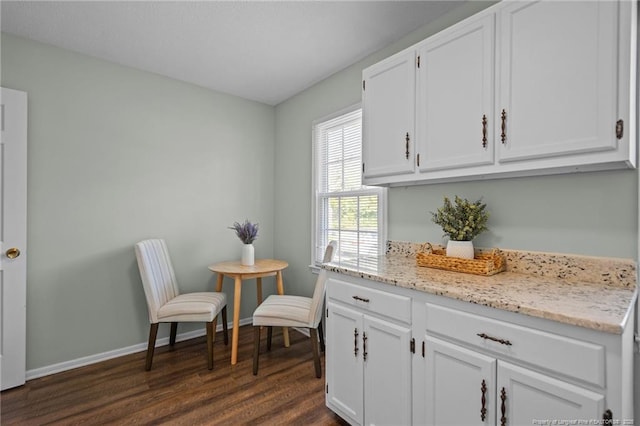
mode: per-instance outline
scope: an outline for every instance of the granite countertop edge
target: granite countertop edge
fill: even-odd
[[[507,252],[507,271],[491,276],[483,276],[428,268],[416,264],[415,253],[395,250],[388,243],[387,254],[363,259],[357,263],[347,261],[324,264],[323,269],[342,274],[494,308],[619,335],[624,331],[630,312],[637,296],[635,263],[629,260],[539,253],[534,253],[534,260],[525,252]],[[577,269],[580,273],[574,274],[571,269]],[[522,271],[537,271],[528,274]]]

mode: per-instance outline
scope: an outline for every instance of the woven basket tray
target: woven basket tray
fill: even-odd
[[[431,244],[427,243],[422,246],[422,250],[416,254],[417,265],[444,270],[489,276],[494,275],[505,270],[506,264],[505,257],[499,249],[495,249],[485,252],[476,252],[474,259],[466,259],[446,256],[445,250],[432,248]]]

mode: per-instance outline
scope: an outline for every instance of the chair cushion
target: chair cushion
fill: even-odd
[[[179,295],[160,307],[157,312],[158,322],[211,322],[226,304],[226,294],[219,292],[196,292]]]
[[[308,297],[285,295],[270,295],[263,303],[258,306],[254,312],[253,321],[253,326],[273,326],[296,327],[310,327],[309,320],[312,299]]]

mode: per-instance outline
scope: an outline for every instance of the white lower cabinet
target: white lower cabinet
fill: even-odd
[[[600,420],[605,410],[603,395],[504,361],[493,358],[434,337],[426,336],[426,388],[425,401],[428,425],[527,425],[556,420],[577,421]]]
[[[432,303],[425,303],[425,345],[424,373],[425,391],[425,423],[429,425],[515,425],[548,424],[552,422],[600,422],[605,415],[606,359],[606,347],[600,344],[506,322]]]
[[[608,333],[469,303],[330,271],[327,286],[326,405],[353,425],[459,425],[605,424],[609,417],[613,424],[633,424],[633,326],[625,326],[621,334]]]
[[[411,424],[411,355],[410,350],[411,328],[365,315],[364,320],[363,348],[364,368],[364,424],[371,425]],[[393,399],[388,397],[394,395]]]
[[[406,425],[411,424],[411,354],[410,350],[411,330],[410,326],[389,318],[384,318],[369,311],[369,304],[377,302],[366,289],[358,289],[346,283],[330,279],[327,292],[328,298],[326,315],[327,329],[326,360],[326,405],[352,424],[383,425],[402,424]],[[330,290],[333,285],[352,290],[347,298]],[[384,298],[379,301],[384,304]]]
[[[546,375],[502,361],[498,361],[496,394],[498,425],[527,425],[549,420],[581,422],[593,422],[603,420],[605,412],[605,399],[603,395]]]
[[[326,402],[329,407],[345,419],[357,424],[362,424],[364,416],[364,383],[363,358],[361,352],[362,345],[361,340],[363,318],[362,314],[354,310],[342,307],[332,302],[328,302],[326,318],[327,330],[325,357],[326,365]]]
[[[426,406],[426,424],[433,425],[485,425],[496,424],[496,405],[495,390],[496,362],[495,358],[488,357],[439,339],[426,336],[425,341],[426,350],[425,355],[426,364],[424,381],[426,384],[424,405]]]

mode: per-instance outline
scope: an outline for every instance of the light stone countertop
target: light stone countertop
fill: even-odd
[[[630,260],[502,250],[507,259],[507,271],[491,276],[484,276],[434,269],[417,265],[415,255],[420,246],[416,243],[388,242],[386,255],[361,259],[358,263],[348,260],[326,264],[323,268],[334,272],[504,310],[616,334],[622,333],[629,313],[637,297],[635,263]]]

